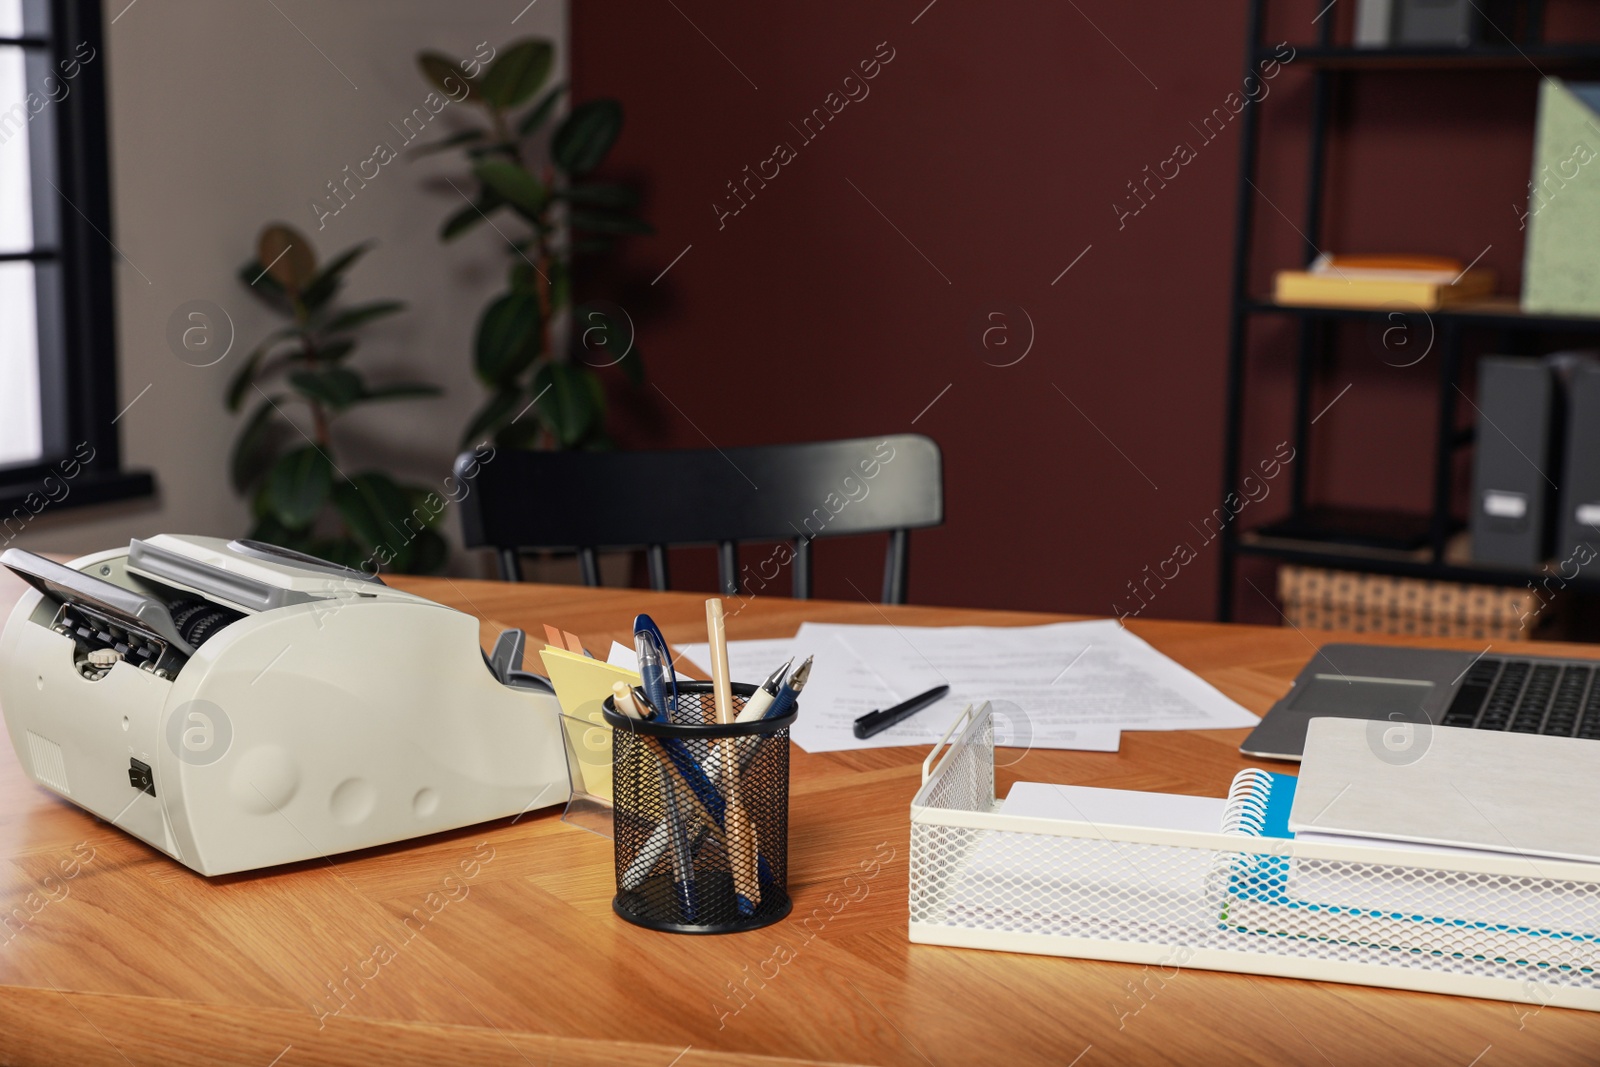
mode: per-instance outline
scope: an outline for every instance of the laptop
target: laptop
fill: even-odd
[[[1239,748],[1245,755],[1290,760],[1301,760],[1309,721],[1319,716],[1395,721],[1600,740],[1600,661],[1355,644],[1332,644],[1321,647],[1297,677],[1289,693],[1275,704]]]

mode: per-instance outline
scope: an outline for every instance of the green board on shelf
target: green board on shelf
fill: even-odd
[[[1522,309],[1534,313],[1600,314],[1600,84],[1567,82],[1546,77],[1541,84],[1533,166],[1524,218],[1526,231]]]

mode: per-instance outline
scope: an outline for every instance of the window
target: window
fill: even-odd
[[[154,490],[149,475],[126,474],[119,470],[110,233],[100,4],[67,0],[0,0],[0,547],[45,506],[67,506],[148,494]]]

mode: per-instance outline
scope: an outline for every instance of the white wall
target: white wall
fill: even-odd
[[[485,395],[471,373],[471,342],[478,311],[503,280],[507,255],[503,240],[486,226],[446,246],[435,238],[441,220],[463,203],[441,178],[466,172],[455,154],[393,161],[320,231],[309,203],[345,167],[369,158],[380,140],[401,148],[396,126],[429,93],[413,58],[424,47],[466,58],[485,40],[497,48],[521,36],[552,37],[564,65],[567,22],[566,0],[471,0],[276,0],[272,3],[168,0],[107,0],[105,53],[112,160],[114,240],[125,256],[116,269],[121,405],[132,404],[120,421],[125,466],[155,471],[159,499],[104,508],[45,510],[15,544],[40,551],[88,552],[161,531],[237,537],[248,529],[247,509],[227,484],[227,460],[242,417],[226,413],[222,393],[238,362],[280,321],[234,278],[265,222],[281,219],[309,234],[322,258],[368,238],[379,244],[351,273],[346,299],[398,298],[409,302],[409,312],[375,325],[355,359],[371,380],[426,379],[446,388],[444,398],[369,406],[340,422],[340,466],[349,473],[377,463],[415,483],[436,485],[449,473],[459,434]],[[209,299],[229,313],[237,330],[233,350],[220,364],[199,369],[176,358],[166,340],[168,318],[180,303]],[[429,127],[446,132],[470,117],[468,105],[449,104]],[[458,541],[459,519],[447,513],[445,532]]]

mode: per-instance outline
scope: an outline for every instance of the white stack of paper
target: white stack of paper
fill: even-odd
[[[789,657],[816,656],[811,677],[801,696],[802,712],[790,734],[808,752],[935,743],[965,705],[990,701],[996,706],[997,746],[1115,751],[1120,730],[1212,729],[1255,725],[1258,718],[1112,620],[1024,627],[918,627],[805,623],[793,639],[729,642],[730,668],[736,681],[760,682]],[[855,739],[851,725],[859,716],[900,702],[943,683],[951,687],[946,698],[869,740]],[[704,668],[708,666],[707,645],[678,646],[683,656]]]

